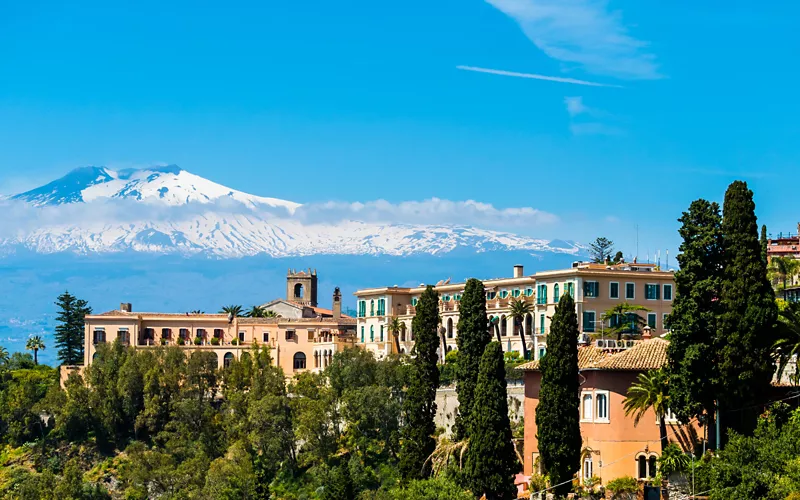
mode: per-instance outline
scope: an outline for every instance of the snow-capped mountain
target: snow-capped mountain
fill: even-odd
[[[85,167],[76,169],[59,179],[40,187],[12,197],[12,199],[24,201],[38,207],[80,202],[89,202],[107,199],[133,199],[139,201],[177,206],[193,202],[208,203],[226,198],[242,203],[250,207],[266,206],[285,208],[291,214],[300,204],[282,200],[255,196],[231,189],[193,174],[174,165],[169,165],[142,169],[127,169],[116,171],[103,167]]]
[[[575,254],[581,251],[581,247],[570,242],[551,241],[465,226],[391,224],[346,220],[333,223],[305,223],[295,215],[302,205],[290,201],[256,196],[231,189],[174,166],[114,171],[104,167],[79,168],[52,182],[4,201],[13,204],[14,216],[29,223],[5,235],[0,232],[0,250],[11,251],[19,246],[40,253],[72,252],[77,253],[102,253],[128,251],[168,254],[198,254],[224,258],[264,254],[276,257],[312,255],[387,255],[440,254],[462,249],[478,252],[505,250]]]

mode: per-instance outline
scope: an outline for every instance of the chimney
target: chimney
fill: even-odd
[[[515,278],[519,278],[523,277],[523,265],[514,265],[513,268],[513,277]]]
[[[123,312],[128,312],[128,313],[132,312],[132,304],[130,303],[121,303],[120,306],[120,311]]]
[[[341,318],[341,295],[340,288],[336,287],[334,291],[333,298],[332,308],[333,318],[337,319]]]

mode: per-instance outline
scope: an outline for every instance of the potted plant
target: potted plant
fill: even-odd
[[[213,337],[210,342],[212,344],[210,345],[216,346],[220,345],[220,339],[217,337]]]
[[[194,340],[194,344],[197,346],[203,345],[202,344],[202,338],[198,337],[197,336]]]
[[[177,344],[181,346],[185,345],[185,340],[181,337],[179,337],[177,341]]]
[[[234,338],[231,342],[231,344],[235,346],[239,344],[239,343],[238,339]]]
[[[161,345],[164,346],[167,344],[167,340],[163,338],[161,340]]]

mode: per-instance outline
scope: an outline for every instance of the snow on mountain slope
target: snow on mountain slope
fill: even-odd
[[[251,207],[262,205],[285,208],[290,214],[300,205],[293,202],[271,198],[259,197],[236,191],[193,174],[173,165],[138,170],[130,169],[116,171],[101,167],[86,167],[73,170],[65,176],[44,186],[12,197],[14,199],[28,202],[38,207],[48,206],[79,202],[90,202],[103,199],[126,199],[177,206],[192,202],[207,203],[225,198],[237,201]]]
[[[507,250],[577,254],[582,248],[570,242],[545,240],[460,225],[384,224],[351,220],[325,224],[305,224],[292,216],[301,205],[289,201],[255,196],[228,188],[173,166],[115,171],[102,167],[88,167],[74,170],[65,176],[44,186],[12,197],[12,202],[20,202],[35,213],[34,223],[5,237],[0,233],[0,253],[20,246],[39,253],[73,252],[84,254],[128,251],[168,254],[205,255],[222,258],[264,254],[276,257],[314,255],[385,255],[442,254],[463,248],[476,252]]]

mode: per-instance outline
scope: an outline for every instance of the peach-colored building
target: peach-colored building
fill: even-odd
[[[624,263],[614,265],[576,262],[569,269],[539,272],[531,275],[524,274],[523,266],[514,266],[512,277],[483,280],[486,290],[487,319],[497,319],[495,335],[499,332],[504,350],[522,352],[519,328],[523,330],[529,352],[535,360],[546,352],[546,344],[551,318],[561,297],[568,292],[573,296],[582,333],[602,337],[610,322],[601,320],[603,313],[622,303],[643,306],[649,310],[637,313],[649,328],[651,335],[660,336],[667,332],[663,320],[671,311],[674,294],[674,276],[672,272],[659,270],[655,264]],[[399,347],[400,352],[409,352],[413,345],[412,321],[417,301],[426,286],[412,288],[396,286],[358,290],[355,294],[357,298],[357,344],[376,353],[378,357],[389,354]],[[451,283],[447,280],[436,284],[435,289],[439,296],[439,308],[446,352],[455,349],[458,334],[459,304],[466,283]],[[530,302],[532,310],[521,324],[515,325],[509,314],[510,303],[515,299]],[[393,316],[399,318],[405,325],[405,332],[400,332],[397,344],[389,334],[388,325]]]
[[[649,410],[635,427],[632,417],[625,416],[623,405],[628,389],[642,372],[660,368],[666,364],[668,341],[658,338],[635,341],[632,347],[612,350],[598,348],[595,343],[580,346],[578,353],[580,395],[575,404],[580,414],[580,426],[583,445],[580,476],[582,480],[597,476],[604,484],[613,479],[624,476],[646,479],[656,475],[656,460],[661,451],[659,423],[655,413]],[[540,361],[533,361],[519,367],[525,371],[524,473],[528,475],[541,471],[537,437],[536,414],[541,383]],[[669,413],[667,419],[667,436],[688,451],[697,436],[698,428],[681,426]]]
[[[88,366],[96,354],[98,345],[117,340],[136,349],[147,349],[156,346],[179,346],[189,351],[208,350],[216,354],[219,367],[223,367],[256,345],[269,346],[273,360],[289,376],[302,371],[324,369],[330,362],[334,354],[355,344],[355,319],[341,314],[341,293],[337,287],[333,294],[333,310],[318,308],[316,302],[316,272],[290,271],[287,280],[287,288],[291,293],[286,300],[281,299],[268,303],[289,317],[253,318],[235,317],[224,314],[211,314],[135,312],[130,303],[122,303],[119,309],[85,317],[85,343],[84,366]]]

